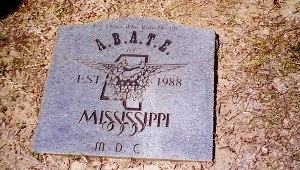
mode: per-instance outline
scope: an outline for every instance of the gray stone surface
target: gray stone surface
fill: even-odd
[[[58,30],[54,52],[51,62],[45,87],[43,100],[31,150],[43,153],[68,154],[80,154],[100,156],[182,160],[212,160],[213,152],[214,78],[215,32],[208,29],[198,29],[153,19],[128,18],[124,19],[115,19],[82,25],[60,26]]]

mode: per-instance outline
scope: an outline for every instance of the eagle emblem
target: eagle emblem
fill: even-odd
[[[122,54],[115,62],[109,63],[100,62],[77,59],[76,62],[77,62],[90,67],[101,71],[107,74],[106,79],[101,95],[100,100],[118,100],[123,101],[123,105],[126,110],[141,110],[143,98],[143,93],[150,84],[150,77],[157,74],[170,71],[184,66],[187,64],[149,64],[147,55],[126,54]],[[135,106],[133,107],[127,105],[136,105],[136,101],[138,103],[138,107]]]

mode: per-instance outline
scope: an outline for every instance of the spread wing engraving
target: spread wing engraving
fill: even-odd
[[[182,67],[186,66],[188,64],[146,64],[146,69],[149,74],[149,76],[150,76],[158,74],[162,72],[166,72]]]
[[[99,74],[100,74],[100,71],[107,74],[104,81],[99,82],[102,86],[100,100],[122,101],[123,106],[125,110],[131,110],[142,111],[142,103],[144,99],[143,95],[147,88],[150,87],[151,81],[151,76],[153,76],[161,73],[165,73],[185,66],[188,64],[148,64],[148,55],[125,54],[121,54],[114,62],[108,62],[108,63],[96,61],[89,61],[82,59],[76,59],[76,63],[90,67],[90,68],[99,70]],[[136,133],[141,132],[144,128],[143,126],[139,131],[139,127],[135,125],[136,123],[131,126],[134,132],[130,135],[132,136]],[[109,124],[104,126],[105,122],[102,124],[102,128],[107,131],[110,131],[114,129],[114,127],[110,128]],[[122,134],[125,128],[124,123],[120,125],[120,131],[118,135]],[[87,80],[89,79],[92,81],[87,75],[83,75],[82,79],[83,78]],[[104,77],[103,73],[99,77]],[[80,78],[82,78],[78,76],[78,83]],[[97,82],[98,84],[98,76],[97,77]],[[113,123],[112,121],[107,123]]]
[[[78,59],[76,59],[76,62],[78,62],[90,67],[94,69],[97,69],[102,71],[108,74],[115,65],[115,63],[102,63],[93,61],[89,61]]]

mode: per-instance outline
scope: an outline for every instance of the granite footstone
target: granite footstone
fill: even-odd
[[[202,161],[210,161],[213,157],[214,85],[216,42],[216,35],[213,30],[193,28],[155,19],[131,18],[121,18],[80,25],[71,25],[59,26],[57,34],[53,56],[51,60],[47,78],[37,126],[31,150],[42,153],[85,155],[112,157]]]

